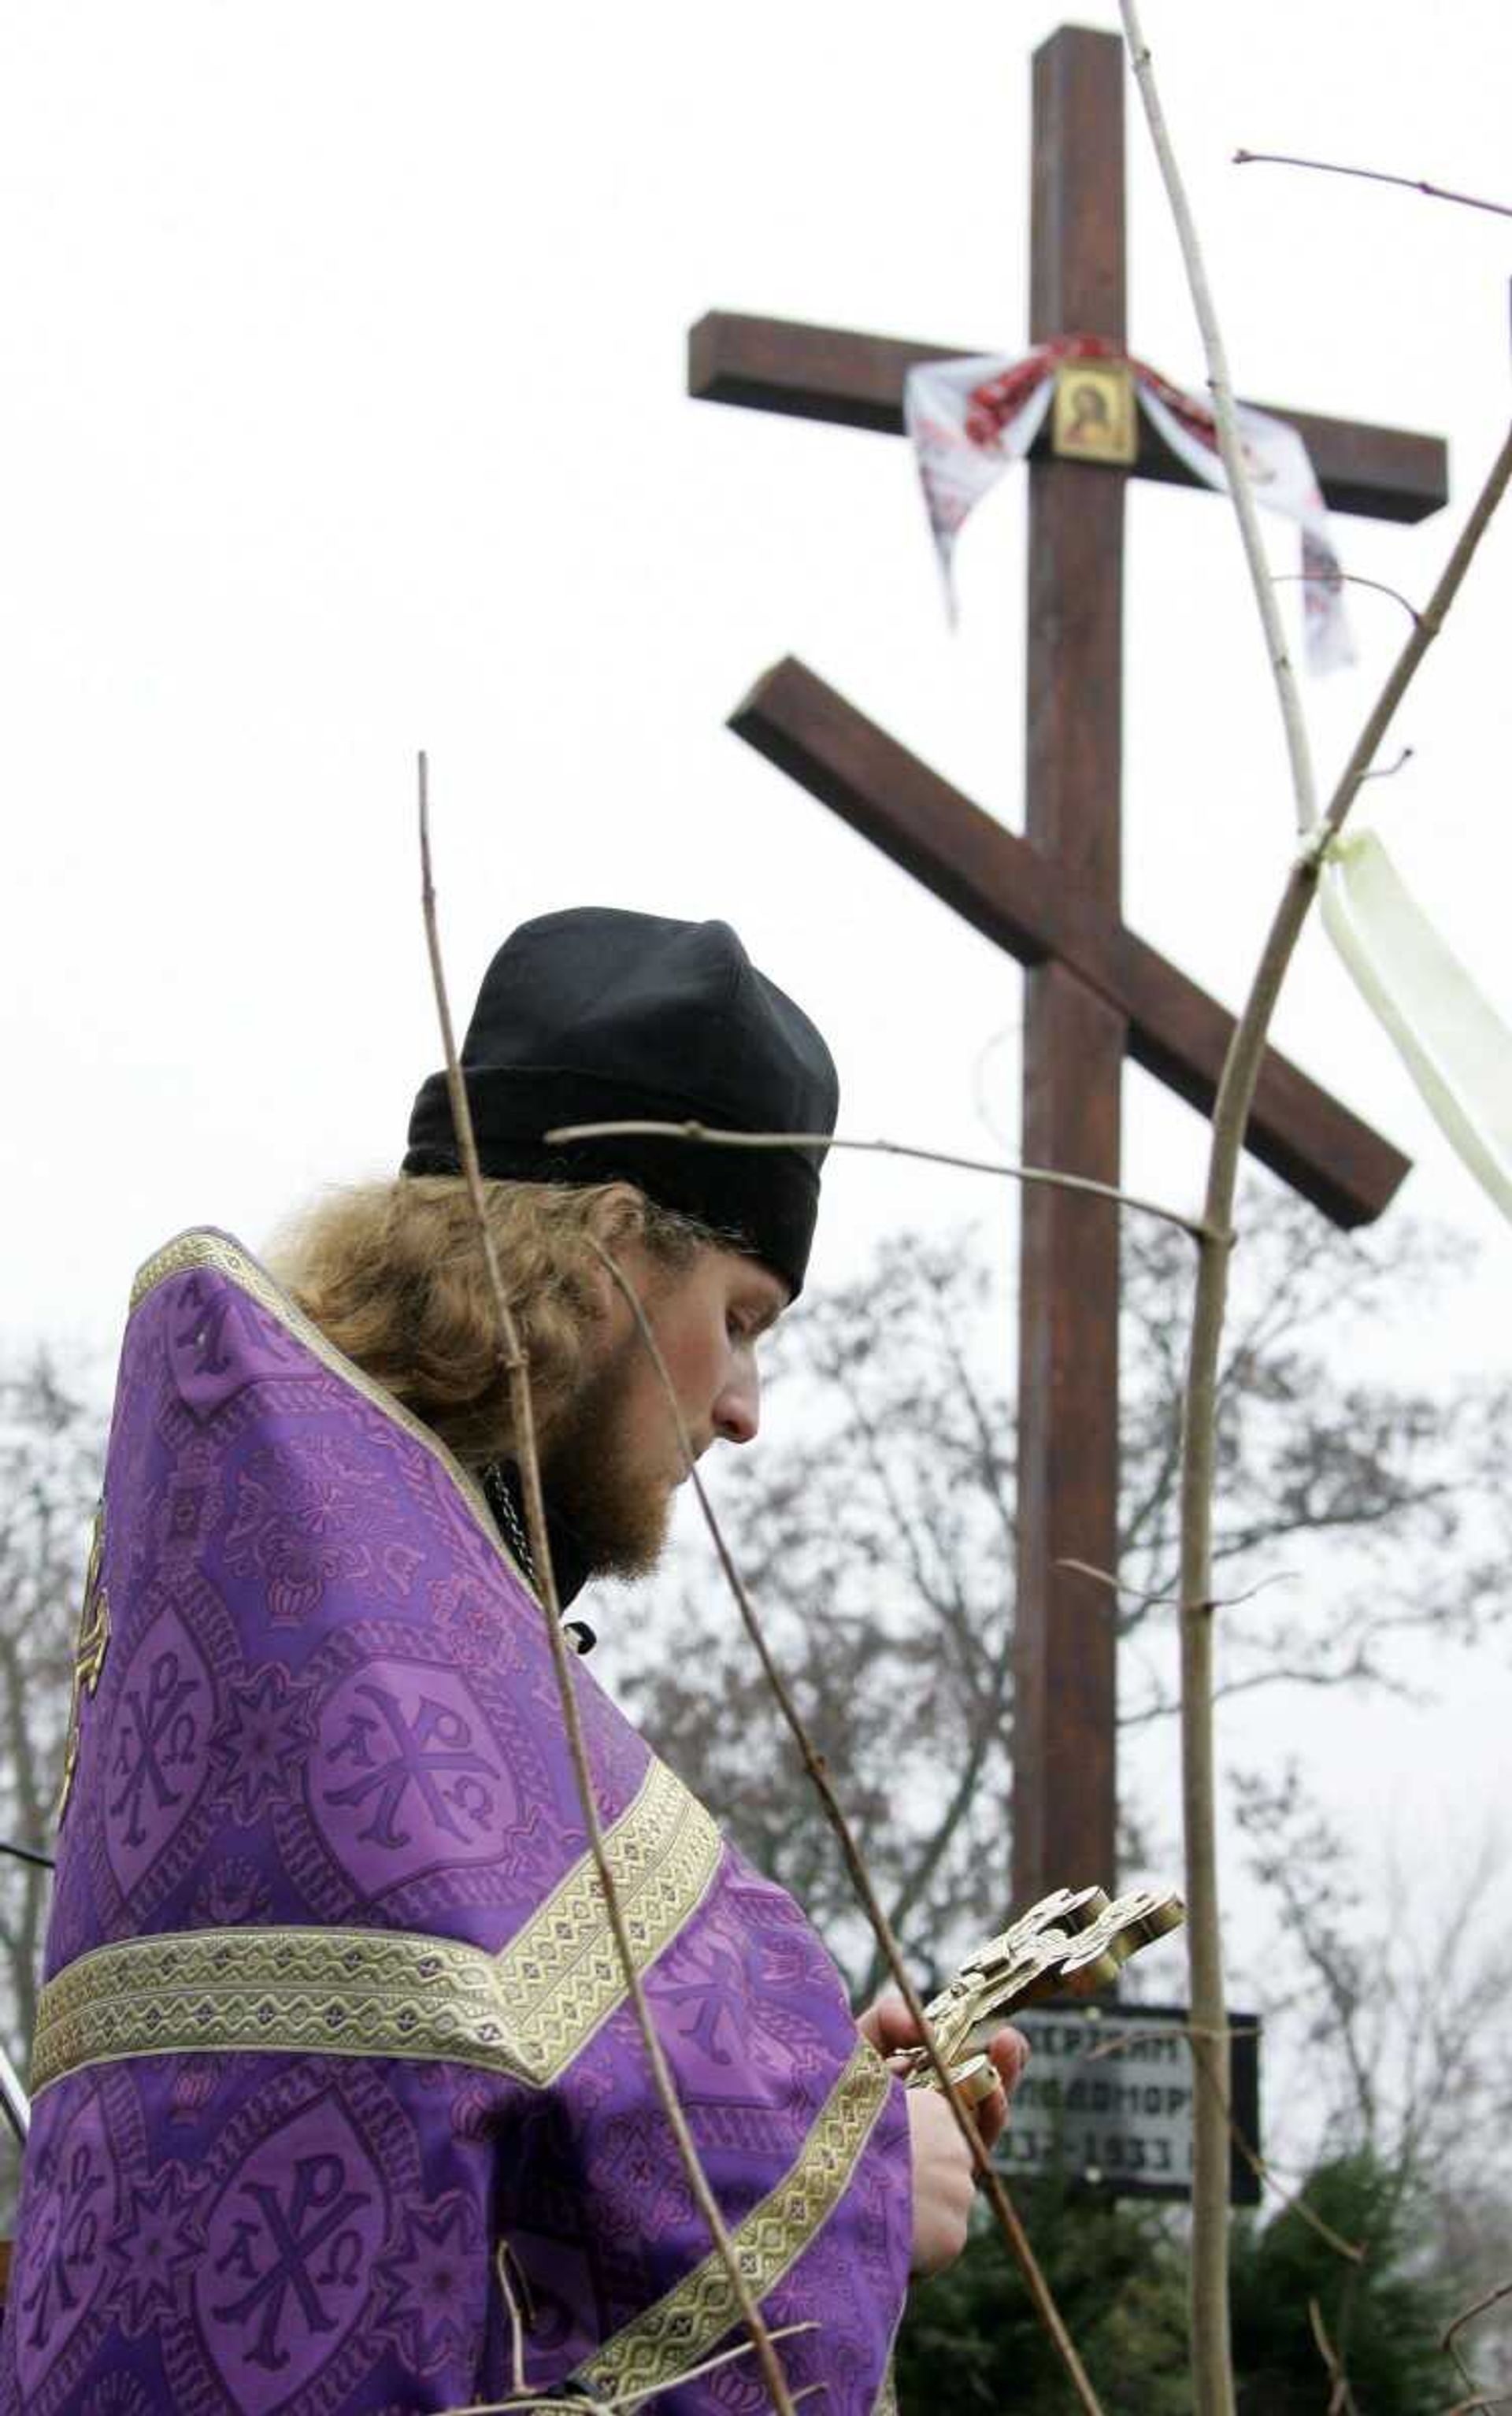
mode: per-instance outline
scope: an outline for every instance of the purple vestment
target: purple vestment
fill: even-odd
[[[756,2416],[767,2404],[749,2355],[681,2387],[676,2377],[743,2337],[654,2092],[590,1863],[541,1617],[473,1488],[431,1435],[329,1348],[234,1242],[196,1231],[143,1269],[129,1321],[107,1467],[101,1544],[83,1610],[75,1729],[32,2077],[36,2106],[0,2357],[0,2416],[399,2416],[505,2397],[515,2382],[506,2282],[522,2308],[525,2384],[601,2400],[652,2387],[666,2416]],[[599,1807],[651,2004],[700,2152],[769,2323],[814,2326],[779,2347],[794,2389],[823,2381],[824,2416],[867,2416],[879,2405],[911,2247],[907,2128],[900,2088],[856,2034],[837,1971],[796,1906],[747,1865],[576,1663]]]

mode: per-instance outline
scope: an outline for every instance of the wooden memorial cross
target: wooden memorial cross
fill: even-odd
[[[1043,438],[1031,460],[1025,839],[991,819],[794,660],[777,666],[733,717],[732,727],[1027,966],[1021,1152],[1024,1161],[1118,1184],[1121,1071],[1126,1051],[1204,1111],[1211,1107],[1232,1019],[1120,921],[1122,470],[1051,457]],[[1115,1865],[1115,1616],[1108,1588],[1060,1565],[1069,1558],[1107,1571],[1116,1563],[1118,1220],[1111,1205],[1052,1187],[1028,1186],[1021,1197],[1019,1543],[1013,1895],[1021,1905],[1062,1885],[1111,1884]],[[1034,56],[1031,341],[1084,333],[1125,346],[1123,47],[1118,37],[1063,27]],[[901,435],[903,377],[912,364],[960,355],[963,349],[715,312],[691,330],[689,385],[693,396]],[[1261,1080],[1249,1137],[1252,1151],[1341,1226],[1377,1216],[1407,1170],[1398,1153],[1273,1051]],[[1265,407],[1301,430],[1330,507],[1411,522],[1447,500],[1445,447],[1436,439]],[[1135,476],[1197,484],[1141,417]]]

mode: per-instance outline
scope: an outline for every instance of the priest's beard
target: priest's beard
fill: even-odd
[[[677,1458],[677,1443],[669,1411],[663,1433],[650,1438],[632,1427],[627,1414],[630,1371],[644,1345],[634,1332],[616,1343],[586,1380],[554,1427],[542,1456],[543,1487],[552,1517],[564,1519],[582,1554],[588,1576],[631,1578],[648,1575],[662,1555],[671,1518],[673,1484],[666,1472]]]

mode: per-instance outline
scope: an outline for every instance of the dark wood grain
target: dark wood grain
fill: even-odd
[[[1094,1877],[1111,1886],[1116,1845],[1116,1628],[1104,1590],[1062,1566],[1066,1558],[1114,1567],[1119,1470],[1119,1216],[1111,1203],[1043,1186],[1021,1201],[1018,1524],[1012,1886],[1018,1904]],[[1121,900],[1122,606],[1125,478],[1085,478],[1077,463],[1048,458],[1030,466],[1025,801],[1028,843],[1087,911],[1116,919]],[[1123,55],[1118,38],[1066,27],[1034,56],[1031,217],[1031,340],[1072,326],[1122,347],[1126,343]],[[1026,1161],[1118,1184],[1122,1089],[1128,1026],[1121,1004],[1063,959],[1030,966],[1025,1002],[1021,1150]]]

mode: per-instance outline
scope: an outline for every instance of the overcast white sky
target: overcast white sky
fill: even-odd
[[[1012,352],[1026,334],[1028,54],[1062,12],[964,0],[938,20],[892,0],[769,0],[760,12],[675,0],[570,8],[382,0],[14,0],[0,20],[1,654],[8,780],[1,971],[7,1048],[6,1326],[112,1342],[132,1267],[172,1230],[207,1219],[257,1242],[313,1185],[393,1164],[416,1081],[434,1063],[413,840],[414,752],[431,749],[445,937],[461,1007],[503,931],[527,914],[582,899],[733,918],[757,958],[830,1032],[845,1081],[844,1127],[975,1150],[1016,1139],[1018,974],[721,728],[754,675],[791,649],[1010,823],[1021,813],[1023,486],[1006,481],[962,540],[960,635],[947,634],[909,458],[896,441],[691,403],[683,393],[684,329],[715,305]],[[1346,565],[1422,596],[1506,418],[1508,225],[1399,193],[1227,163],[1235,145],[1324,153],[1504,197],[1512,20],[1503,0],[1190,8],[1147,0],[1147,27],[1208,245],[1238,387],[1255,397],[1447,434],[1456,507],[1416,532],[1340,521]],[[1134,488],[1127,573],[1127,917],[1223,998],[1239,996],[1292,844],[1281,750],[1226,509],[1209,495]],[[1504,1010],[1512,1010],[1506,936],[1512,520],[1498,528],[1397,732],[1415,761],[1368,803],[1410,878]],[[1283,1044],[1418,1160],[1404,1203],[1484,1241],[1482,1270],[1456,1315],[1399,1341],[1424,1374],[1506,1364],[1506,1232],[1440,1143],[1320,933],[1311,935],[1278,1022]],[[1346,1758],[1358,1811],[1414,1764],[1414,1804],[1470,1809],[1498,1766],[1512,1697],[1503,1652],[1487,1655],[1437,1727],[1374,1714]],[[1199,351],[1134,93],[1129,94],[1132,343],[1179,384],[1201,384]],[[949,1178],[837,1162],[814,1280],[847,1273],[890,1225],[1001,1212]],[[1130,1076],[1128,1177],[1186,1203],[1201,1183],[1198,1120]],[[1396,606],[1356,598],[1361,667],[1309,693],[1322,763],[1336,765],[1403,631]],[[1287,1735],[1336,1747],[1289,1711]]]

